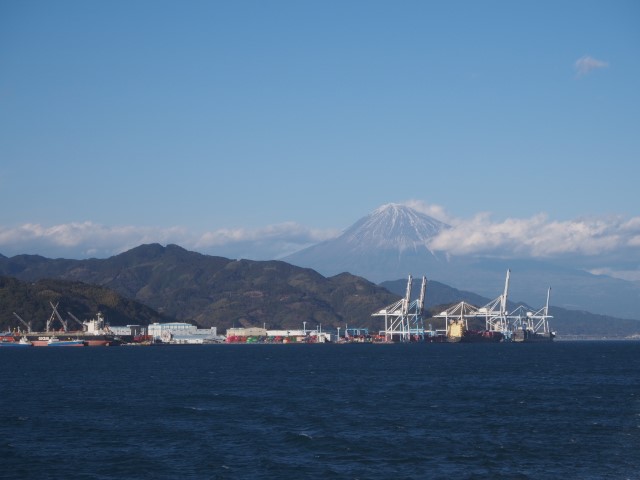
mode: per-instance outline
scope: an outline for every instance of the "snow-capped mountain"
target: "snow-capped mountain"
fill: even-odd
[[[356,222],[338,237],[307,248],[282,259],[282,260],[298,265],[312,268],[327,276],[347,271],[378,282],[394,278],[406,277],[409,272],[430,270],[434,271],[439,264],[446,263],[444,257],[430,250],[428,245],[430,240],[443,230],[450,227],[446,224],[406,206],[397,204],[386,204]]]
[[[348,228],[339,238],[354,249],[367,250],[374,248],[402,251],[407,250],[428,250],[428,242],[442,230],[449,226],[433,218],[418,212],[406,206],[397,204],[387,204],[380,207]]]
[[[326,276],[347,272],[364,277],[376,283],[406,278],[410,273],[415,278],[424,275],[430,280],[436,280],[462,290],[471,291],[488,298],[495,298],[503,292],[506,269],[511,269],[510,298],[515,301],[522,301],[534,306],[542,306],[548,287],[552,287],[552,304],[564,308],[634,319],[638,319],[636,302],[640,295],[640,285],[635,283],[562,266],[529,258],[503,259],[475,256],[450,257],[444,252],[430,251],[429,246],[430,240],[450,226],[403,205],[388,204],[380,207],[355,223],[336,238],[311,246],[282,259],[292,264],[313,269]]]

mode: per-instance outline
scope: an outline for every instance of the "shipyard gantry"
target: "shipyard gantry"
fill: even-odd
[[[442,327],[434,330],[430,325],[429,331],[424,329],[424,305],[427,280],[423,277],[420,298],[411,302],[411,292],[412,278],[409,274],[405,297],[393,304],[371,315],[385,318],[384,330],[379,333],[387,342],[398,341],[402,342],[413,341],[445,341],[449,342],[504,341],[524,342],[552,340],[556,334],[549,329],[549,306],[550,288],[548,289],[545,306],[536,311],[531,311],[523,304],[508,312],[508,295],[511,270],[507,270],[503,293],[490,302],[480,308],[463,301],[432,317]],[[471,321],[475,326],[480,322],[484,323],[484,328],[475,330],[468,327]]]
[[[409,274],[405,297],[389,306],[372,314],[371,316],[384,317],[385,321],[385,326],[383,334],[386,341],[397,341],[406,342],[417,339],[424,340],[425,336],[425,331],[423,318],[425,297],[427,282],[426,277],[422,276],[422,281],[419,298],[411,302],[412,278]]]

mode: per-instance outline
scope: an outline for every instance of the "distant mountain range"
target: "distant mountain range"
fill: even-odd
[[[279,261],[264,261],[234,260],[191,252],[175,245],[164,246],[154,244],[141,246],[107,259],[72,260],[62,259],[48,259],[40,256],[24,255],[0,259],[0,275],[12,276],[24,281],[33,282],[44,279],[55,279],[80,282],[107,288],[156,310],[162,315],[184,321],[193,321],[204,327],[215,326],[222,330],[234,326],[266,326],[270,328],[303,328],[303,322],[307,322],[307,328],[315,328],[320,325],[339,326],[352,322],[364,327],[375,327],[371,313],[385,305],[397,301],[397,297],[386,290],[362,278],[347,274],[326,278],[311,269],[301,268]],[[10,320],[11,312],[2,312],[1,320]]]
[[[381,207],[355,223],[337,238],[325,241],[288,256],[282,259],[295,265],[312,268],[324,275],[333,275],[345,271],[362,276],[376,283],[405,277],[410,274],[442,282],[493,299],[502,292],[506,269],[512,270],[510,289],[512,297],[533,305],[545,302],[547,288],[552,286],[552,303],[563,308],[591,312],[623,318],[640,319],[637,304],[640,297],[640,284],[602,275],[594,275],[587,272],[547,262],[527,259],[513,259],[509,260],[468,256],[447,257],[442,253],[431,251],[428,246],[430,239],[449,226],[403,205],[389,204]]]
[[[312,329],[321,325],[326,329],[346,325],[365,327],[378,332],[383,326],[381,320],[371,314],[398,300],[405,292],[407,278],[376,285],[363,278],[346,273],[327,278],[313,270],[294,266],[281,261],[264,261],[234,260],[191,252],[175,245],[150,244],[141,246],[107,259],[72,260],[47,258],[34,255],[0,257],[0,329],[20,326],[11,312],[16,312],[26,320],[34,320],[34,326],[43,325],[51,313],[49,302],[60,303],[60,312],[70,311],[79,318],[90,318],[100,309],[113,325],[138,324],[174,320],[196,322],[202,327],[217,326],[221,332],[232,326],[261,326],[300,329],[306,321],[306,327]],[[553,327],[563,334],[606,335],[628,335],[640,332],[640,322],[593,315],[586,312],[568,311],[554,307]],[[486,304],[490,299],[467,291],[460,291],[436,281],[430,281],[427,288],[426,305],[435,314],[451,304],[464,300],[479,306]]]

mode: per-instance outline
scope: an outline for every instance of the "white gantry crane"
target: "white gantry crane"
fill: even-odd
[[[419,336],[417,337],[424,341],[425,331],[423,317],[426,294],[427,280],[425,276],[423,276],[419,298],[410,304],[409,311],[410,334]],[[411,325],[413,325],[414,332],[411,331]]]
[[[409,274],[405,296],[400,300],[372,314],[372,316],[381,316],[385,318],[385,325],[383,333],[386,341],[391,341],[398,340],[404,342],[410,341],[412,338],[417,338],[424,339],[424,328],[423,317],[427,280],[423,275],[420,295],[418,299],[411,302],[412,278]]]
[[[545,306],[534,312],[530,311],[522,304],[509,315],[510,325],[510,329],[514,332],[522,333],[524,339],[531,335],[539,335],[548,336],[552,334],[549,326],[548,319],[553,318],[549,313],[549,301],[551,288],[548,287]]]
[[[507,270],[504,290],[502,295],[501,295],[478,310],[477,317],[485,317],[485,327],[486,331],[499,332],[503,334],[507,334],[509,330],[509,322],[507,308],[507,304],[510,274],[510,270]]]
[[[549,326],[548,319],[553,318],[553,316],[549,315],[549,303],[551,287],[549,287],[547,293],[546,301],[545,306],[537,311],[532,313],[529,317],[532,322],[532,329],[534,333],[552,334]]]

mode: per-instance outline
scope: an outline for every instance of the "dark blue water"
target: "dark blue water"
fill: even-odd
[[[71,478],[94,479],[147,478],[215,478],[482,479],[640,479],[640,342],[558,342],[549,344],[295,345],[240,345],[63,349],[5,349],[0,352],[0,453],[2,478]]]

